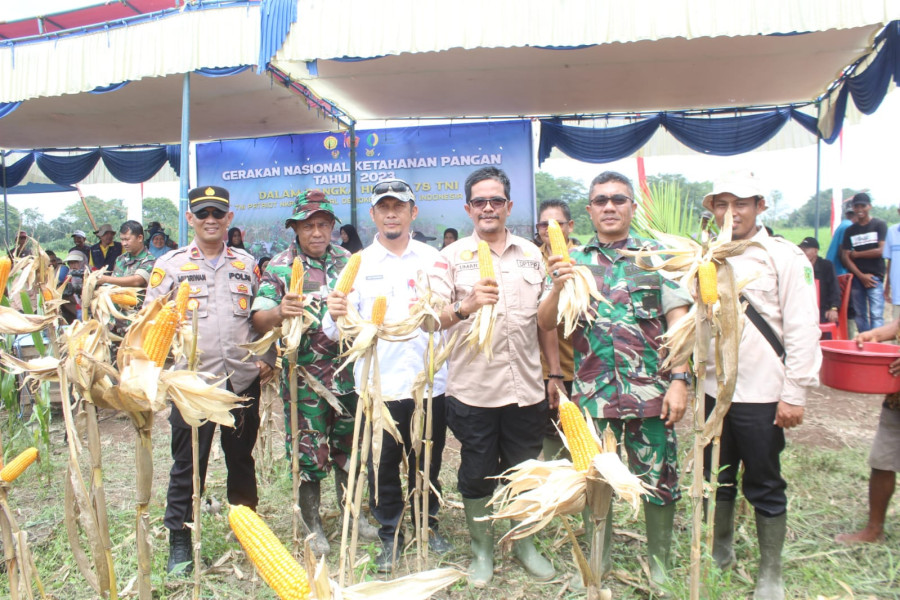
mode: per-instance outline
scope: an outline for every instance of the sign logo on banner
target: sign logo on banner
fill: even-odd
[[[367,130],[358,130],[356,139],[351,142],[349,133],[321,133],[215,142],[197,145],[197,168],[199,185],[219,185],[229,190],[234,218],[232,225],[242,229],[246,247],[256,257],[271,256],[287,247],[293,233],[284,227],[296,196],[308,189],[321,189],[333,204],[337,216],[344,223],[350,223],[350,143],[356,146],[358,232],[364,243],[370,243],[376,231],[369,214],[369,202],[374,184],[381,179],[397,177],[406,181],[414,188],[419,213],[413,229],[435,239],[434,245],[439,246],[445,228],[454,227],[464,236],[471,232],[472,225],[464,210],[466,176],[482,166],[495,166],[505,171],[510,179],[514,208],[506,224],[515,234],[531,239],[533,231],[534,190],[531,122],[527,121],[507,121]],[[332,240],[339,242],[338,226]]]

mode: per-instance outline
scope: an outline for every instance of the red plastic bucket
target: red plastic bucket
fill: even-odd
[[[890,344],[866,342],[861,349],[854,340],[824,340],[820,342],[823,355],[820,378],[823,385],[845,391],[870,394],[886,394],[900,392],[900,377],[893,377],[887,369],[891,363],[900,357],[900,346]]]

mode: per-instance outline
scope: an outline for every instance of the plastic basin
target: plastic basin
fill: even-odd
[[[895,377],[890,374],[888,368],[891,363],[900,357],[900,346],[890,344],[866,342],[861,349],[854,340],[824,340],[820,342],[823,358],[820,374],[821,384],[844,391],[869,394],[886,394],[900,392],[900,377]]]

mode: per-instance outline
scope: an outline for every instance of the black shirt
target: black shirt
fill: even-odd
[[[819,301],[820,323],[826,323],[825,314],[830,308],[834,307],[839,309],[841,299],[839,286],[833,264],[829,260],[819,257],[813,266],[814,276],[819,283]]]
[[[886,223],[880,219],[872,218],[865,226],[857,223],[850,225],[844,233],[843,248],[847,250],[862,251],[878,248],[879,242],[885,242],[887,228]],[[885,274],[885,263],[882,257],[876,258],[856,258],[852,259],[861,273],[874,275],[883,279]]]

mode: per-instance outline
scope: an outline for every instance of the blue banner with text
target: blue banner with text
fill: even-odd
[[[369,214],[371,190],[380,179],[397,177],[406,181],[414,188],[419,213],[412,229],[436,240],[428,242],[440,248],[444,229],[454,227],[463,237],[471,232],[472,224],[464,210],[465,196],[464,182],[469,174],[483,166],[495,166],[505,171],[511,182],[511,198],[515,204],[506,225],[515,233],[530,239],[533,231],[534,191],[531,121],[511,121],[357,130],[356,148],[358,230],[364,244],[370,243],[376,232]],[[284,227],[296,196],[307,189],[321,189],[335,206],[338,218],[345,224],[350,223],[350,138],[347,132],[290,135],[255,139],[227,140],[196,145],[198,185],[219,185],[229,190],[234,218],[233,225],[242,229],[246,247],[257,256],[273,254],[286,246],[293,233]],[[336,225],[334,239],[339,239]]]

